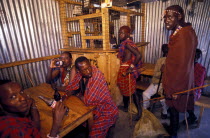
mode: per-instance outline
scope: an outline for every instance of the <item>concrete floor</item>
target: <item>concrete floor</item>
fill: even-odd
[[[210,110],[209,108],[205,108],[199,128],[196,128],[196,124],[190,126],[189,131],[187,131],[185,125],[184,125],[181,123],[184,119],[184,113],[180,113],[180,127],[178,131],[178,138],[206,138],[210,138]],[[120,110],[119,111],[119,117],[116,124],[114,138],[132,138],[133,136],[134,127],[136,122],[135,123],[134,121],[132,126],[130,126],[129,121],[129,114]],[[161,114],[160,109],[161,111],[161,106],[157,104],[154,110],[154,115],[159,119],[161,123],[169,123],[169,118],[165,120],[161,119],[160,114]],[[200,112],[200,108],[197,106],[195,106],[195,114],[197,117],[198,118]],[[189,134],[189,137],[188,136]]]

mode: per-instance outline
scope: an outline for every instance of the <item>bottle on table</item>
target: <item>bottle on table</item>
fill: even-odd
[[[61,96],[57,89],[58,88],[54,88],[54,97],[55,101],[60,101],[61,100]]]
[[[47,105],[53,108],[55,108],[56,102],[56,100],[51,98],[49,98],[42,96],[37,96],[44,101]],[[67,117],[68,115],[69,109],[67,106],[66,115]],[[60,101],[59,99],[58,101]]]

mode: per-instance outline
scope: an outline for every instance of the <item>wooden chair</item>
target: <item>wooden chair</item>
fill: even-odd
[[[203,114],[204,108],[210,108],[210,97],[202,96],[201,96],[198,101],[195,102],[195,105],[200,106],[200,112],[197,124],[198,129],[199,128],[201,120]]]

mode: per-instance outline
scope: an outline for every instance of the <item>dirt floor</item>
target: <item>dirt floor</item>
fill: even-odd
[[[197,129],[197,124],[192,124],[194,125],[189,126],[189,131],[187,131],[186,126],[181,122],[183,121],[185,117],[184,113],[180,113],[180,127],[178,131],[178,138],[210,138],[210,109],[208,108],[206,108],[203,114],[199,129],[198,127]],[[119,117],[117,121],[115,129],[114,138],[131,138],[133,137],[134,127],[136,122],[132,122],[132,125],[130,125],[129,120],[129,114],[120,110],[119,111]],[[161,120],[161,105],[157,103],[155,108],[154,109],[154,114],[161,123],[165,123],[169,124],[169,117],[168,118],[163,120],[162,118]],[[198,118],[200,111],[200,107],[196,106],[195,107],[195,114]],[[168,113],[168,117],[169,115]]]
[[[182,122],[184,119],[184,113],[180,113],[180,127],[178,131],[178,138],[210,138],[210,109],[208,108],[206,108],[203,114],[199,129],[195,126],[198,124],[196,124],[189,126],[189,131],[187,131],[186,126],[182,124]],[[119,117],[117,121],[115,126],[113,138],[133,138],[134,127],[136,123],[136,121],[132,121],[132,125],[130,122],[130,117],[128,113],[129,112],[124,112],[121,110],[119,110]],[[70,138],[83,138],[87,137],[87,129],[83,128],[85,127],[80,126],[80,127],[70,133],[65,137]],[[166,119],[161,119],[161,107],[160,103],[157,103],[154,109],[154,112],[153,112],[155,116],[160,122],[161,123],[169,123],[169,117]],[[197,106],[195,106],[195,114],[198,118],[200,112],[200,108]],[[123,105],[122,103],[121,106]]]

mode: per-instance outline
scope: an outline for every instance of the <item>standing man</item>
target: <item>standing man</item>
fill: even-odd
[[[120,60],[120,68],[118,74],[117,83],[121,93],[123,96],[124,109],[123,109],[126,113],[128,110],[128,106],[129,96],[133,95],[133,99],[136,106],[138,110],[138,113],[135,119],[133,120],[139,120],[139,119],[141,115],[140,97],[136,91],[136,79],[138,78],[139,74],[137,69],[140,67],[141,59],[140,61],[141,57],[140,52],[139,52],[137,47],[134,43],[130,37],[131,29],[127,26],[122,26],[119,31],[119,37],[121,41],[120,47],[119,50],[118,57]]]
[[[67,95],[70,95],[73,89],[74,90],[80,89],[80,97],[84,102],[87,106],[96,106],[96,107],[93,112],[94,117],[93,120],[93,124],[91,128],[90,127],[89,137],[92,138],[103,138],[111,136],[116,120],[118,116],[118,112],[116,104],[113,101],[111,97],[109,89],[106,81],[102,73],[99,69],[94,66],[91,66],[89,61],[86,57],[82,56],[82,57],[77,58],[75,62],[75,66],[77,70],[77,73],[74,78],[67,87],[66,91],[68,91]]]
[[[177,95],[174,95],[174,93],[184,91],[193,88],[194,78],[194,58],[197,45],[198,42],[196,34],[190,23],[185,23],[185,17],[183,9],[178,5],[173,5],[169,7],[164,11],[164,22],[167,30],[172,30],[172,34],[170,36],[168,45],[169,49],[168,55],[166,59],[165,67],[163,73],[163,86],[165,94],[166,99],[166,103],[170,109],[170,130],[169,132],[172,137],[177,137],[177,133],[179,122],[179,112],[185,112],[188,110],[193,110],[194,106],[194,98],[193,91]]]

